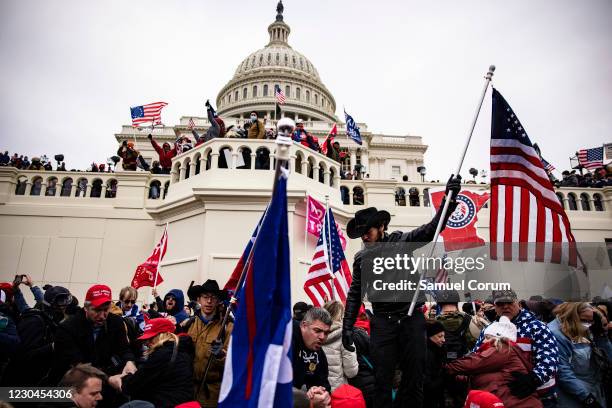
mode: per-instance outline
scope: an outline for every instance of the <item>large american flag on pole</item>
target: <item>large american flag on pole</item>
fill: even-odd
[[[581,166],[590,170],[596,169],[603,166],[603,156],[604,150],[603,146],[595,148],[578,150],[577,154],[578,160]]]
[[[329,209],[319,236],[312,263],[307,275],[307,279],[304,285],[304,290],[312,301],[314,306],[319,307],[324,305],[327,301],[336,300],[345,302],[352,281],[352,277],[349,266],[343,251],[338,233],[335,227],[335,221],[331,209]],[[334,228],[328,228],[331,224]]]
[[[154,102],[156,103],[147,104],[139,106],[131,107],[132,126],[137,127],[144,123],[161,124],[161,111],[164,107],[168,105],[166,102]]]
[[[577,267],[577,252],[568,217],[562,207],[544,168],[541,160],[522,125],[502,95],[494,88],[493,95],[491,142],[491,191],[490,226],[491,259],[562,263]]]

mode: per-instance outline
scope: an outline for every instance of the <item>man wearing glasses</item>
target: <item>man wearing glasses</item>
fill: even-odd
[[[222,321],[223,317],[220,308],[221,302],[227,298],[227,292],[220,290],[217,281],[208,279],[203,285],[194,285],[188,292],[189,297],[197,299],[201,309],[196,312],[194,317],[190,318],[188,333],[195,345],[194,372],[194,387],[197,400],[204,407],[217,407],[226,353],[231,332],[233,328],[233,323],[229,322],[225,328],[225,334],[222,341],[218,341],[217,338],[222,329]],[[210,358],[212,359],[206,378],[203,377]]]
[[[29,308],[23,313],[17,328],[21,343],[19,351],[11,360],[9,367],[6,372],[10,372],[11,376],[5,376],[5,385],[24,386],[37,386],[54,385],[49,380],[49,375],[53,362],[53,355],[56,330],[60,322],[64,319],[66,307],[72,302],[72,297],[68,289],[60,286],[55,286],[46,290],[43,296],[43,300],[34,308]]]

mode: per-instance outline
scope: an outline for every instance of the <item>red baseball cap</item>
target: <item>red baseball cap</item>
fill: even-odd
[[[150,320],[145,324],[144,333],[137,340],[145,340],[153,337],[161,333],[174,333],[176,328],[174,324],[170,320],[166,318],[155,318]]]
[[[0,302],[5,303],[11,300],[13,295],[13,285],[10,283],[6,282],[2,282],[1,284],[0,282]]]
[[[112,301],[112,295],[111,290],[108,286],[104,285],[95,285],[90,287],[86,294],[85,301],[89,302],[95,308],[99,307],[105,303]]]
[[[503,402],[499,398],[493,394],[485,391],[477,390],[471,390],[469,393],[465,403],[464,408],[504,408],[505,406]]]

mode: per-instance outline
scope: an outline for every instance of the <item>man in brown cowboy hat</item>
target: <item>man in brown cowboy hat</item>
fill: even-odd
[[[412,317],[407,315],[411,302],[372,302],[374,316],[371,320],[371,345],[376,381],[376,407],[392,407],[392,386],[397,363],[403,373],[395,404],[397,406],[423,407],[423,373],[426,355],[426,327],[423,313],[415,312]],[[443,202],[437,213],[431,221],[409,232],[395,231],[389,234],[386,231],[391,218],[388,211],[380,211],[373,207],[358,211],[347,225],[347,234],[351,239],[360,238],[364,243],[385,242],[412,242],[412,250],[432,240],[444,206]],[[361,258],[364,251],[360,251],[355,256],[353,267],[353,280],[347,297],[342,336],[343,345],[347,350],[352,351],[352,331],[362,300]],[[451,177],[446,186],[446,194],[450,192],[451,201],[443,226],[457,206],[455,199],[460,190],[461,176]],[[425,300],[422,291],[416,306],[422,305]]]

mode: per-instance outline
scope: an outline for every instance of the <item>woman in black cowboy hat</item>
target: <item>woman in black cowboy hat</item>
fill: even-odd
[[[426,352],[425,319],[423,313],[414,313],[412,317],[407,315],[411,302],[380,302],[372,301],[374,315],[371,321],[371,346],[376,379],[376,407],[392,407],[392,385],[396,366],[398,362],[402,371],[402,378],[396,401],[397,406],[406,406],[421,407],[423,403],[423,372],[425,364]],[[406,255],[410,258],[412,250],[424,245],[432,240],[444,205],[444,200],[437,213],[431,221],[409,232],[395,231],[390,234],[386,232],[390,219],[389,212],[371,207],[357,212],[347,225],[347,235],[353,239],[360,238],[364,243],[385,242],[412,242],[411,248]],[[346,308],[343,323],[343,344],[346,349],[353,350],[352,341],[352,331],[362,300],[361,273],[361,264],[362,250],[355,255],[353,266],[353,280],[346,301]],[[443,227],[457,205],[455,199],[460,190],[461,176],[451,177],[446,186],[446,195],[450,193],[451,200]],[[425,302],[422,292],[417,302]]]

